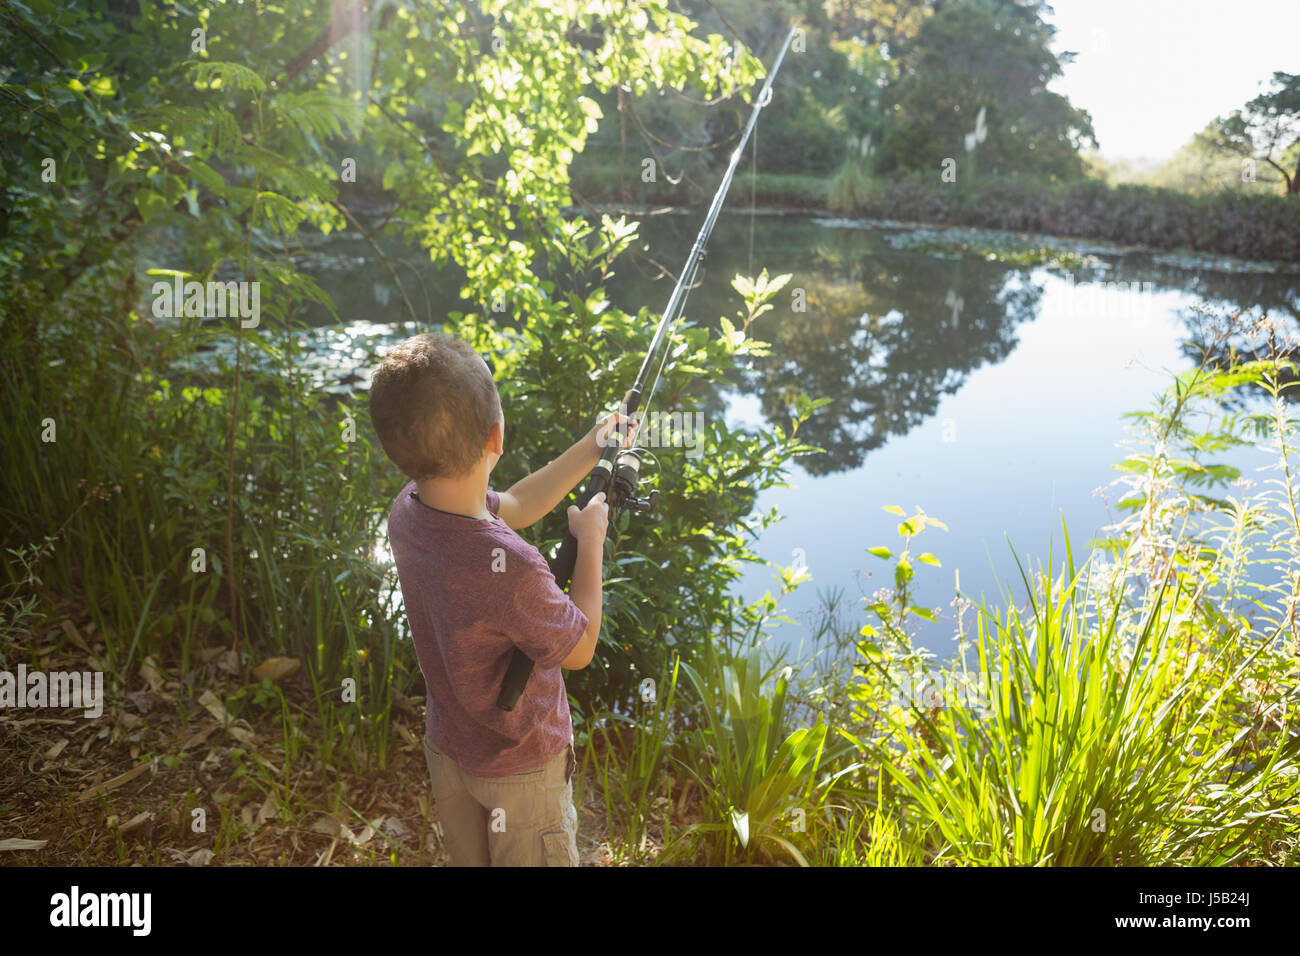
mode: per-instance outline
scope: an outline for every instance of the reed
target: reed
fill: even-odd
[[[577,736],[585,754],[575,789],[577,804],[583,806],[585,779],[589,771],[595,776],[604,806],[607,831],[606,840],[615,865],[641,864],[653,861],[659,853],[673,843],[672,777],[668,772],[670,751],[678,745],[680,717],[675,710],[681,666],[680,658],[674,658],[665,668],[657,683],[646,683],[635,713],[628,714],[605,711],[574,722],[584,728]]]

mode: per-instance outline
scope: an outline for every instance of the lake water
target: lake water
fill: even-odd
[[[829,450],[792,470],[790,487],[761,494],[758,509],[778,508],[785,518],[763,535],[755,550],[774,563],[804,562],[812,578],[782,602],[795,623],[779,625],[775,640],[794,649],[803,641],[825,595],[843,593],[843,621],[866,622],[860,599],[891,581],[892,565],[866,553],[871,545],[899,549],[898,518],[881,507],[922,508],[950,529],[925,531],[912,551],[932,551],[942,566],[916,565],[916,602],[939,611],[939,621],[925,624],[919,641],[941,658],[953,651],[955,576],[967,598],[995,603],[1008,588],[1019,604],[1025,600],[1011,546],[1029,567],[1046,562],[1050,542],[1060,563],[1063,517],[1079,560],[1088,539],[1118,516],[1101,491],[1115,479],[1126,412],[1147,408],[1172,375],[1193,365],[1186,346],[1199,307],[1265,309],[1277,319],[1300,312],[1300,269],[1122,249],[1103,244],[1024,237],[1029,246],[1054,245],[1066,258],[1022,267],[955,252],[958,241],[976,247],[1016,240],[1001,234],[783,216],[724,215],[718,224],[686,315],[715,327],[719,315],[734,316],[742,303],[729,284],[735,273],[794,274],[773,311],[759,318],[749,333],[774,345],[770,360],[756,360],[742,389],[711,404],[732,423],[787,422],[789,404],[797,391],[834,400],[800,430],[806,440]],[[360,362],[362,339],[389,333],[402,305],[387,269],[358,236],[329,239],[316,275],[359,340],[322,360],[325,366]],[[700,212],[649,217],[637,246],[609,287],[610,297],[624,310],[663,309],[672,280],[656,276],[656,261],[676,270],[695,239]],[[412,262],[399,275],[422,274],[424,285],[407,283],[418,310],[436,316],[459,307],[454,277],[433,273],[421,252],[387,247]],[[770,569],[752,568],[739,581],[739,593],[753,600],[774,584]],[[1246,473],[1270,461],[1249,449],[1230,458]],[[793,289],[801,289],[807,311],[794,311]]]

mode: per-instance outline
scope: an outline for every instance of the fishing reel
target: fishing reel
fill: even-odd
[[[641,512],[650,512],[655,508],[659,494],[657,489],[652,489],[646,497],[637,497],[637,489],[640,478],[639,471],[641,464],[641,450],[633,448],[622,451],[617,455],[608,497],[611,507]]]

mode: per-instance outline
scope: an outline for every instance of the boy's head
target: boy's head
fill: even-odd
[[[407,339],[389,352],[372,378],[370,405],[372,421],[384,451],[403,473],[416,480],[462,477],[471,473],[484,455],[494,427],[504,427],[499,396],[490,371],[480,356],[467,344],[443,333],[427,333]]]

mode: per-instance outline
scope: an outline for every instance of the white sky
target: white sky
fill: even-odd
[[[1225,115],[1259,93],[1276,70],[1300,74],[1300,0],[1053,0],[1054,15],[1046,18],[1058,28],[1053,52],[1076,51],[1075,62],[1064,66],[1064,75],[1049,87],[1091,114],[1102,154],[1109,160],[1146,158],[1154,160],[1169,158],[1216,115]]]

